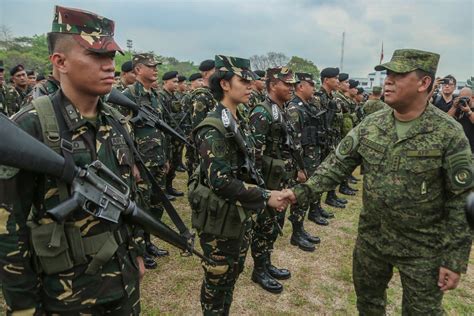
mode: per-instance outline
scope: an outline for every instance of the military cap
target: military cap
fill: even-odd
[[[255,78],[254,74],[250,68],[250,60],[242,58],[229,56],[219,55],[215,55],[215,69],[222,71],[227,71],[231,72],[240,77],[246,80],[254,80]]]
[[[297,72],[299,73],[295,73],[296,78],[297,82],[305,81],[309,83],[314,85],[315,83],[314,79],[313,81],[313,76],[311,74],[307,73]]]
[[[202,61],[199,67],[199,70],[202,71],[208,71],[214,68],[215,68],[215,62],[216,61],[208,59],[210,60],[206,60]]]
[[[125,73],[128,72],[132,71],[133,69],[133,65],[132,61],[128,61],[124,62],[121,66],[121,71]]]
[[[4,65],[3,60],[0,60],[0,71],[3,71],[4,69]]]
[[[259,75],[260,79],[264,79],[266,75],[265,71],[263,70],[255,70],[254,72],[258,77]]]
[[[437,67],[439,61],[440,55],[435,53],[413,49],[399,49],[394,51],[393,55],[390,61],[386,63],[379,65],[375,66],[375,71],[388,70],[392,71],[396,73],[407,73],[419,69],[427,72],[434,75],[436,73]]]
[[[191,82],[196,80],[202,78],[202,75],[199,73],[192,73],[194,74],[190,75],[189,80]]]
[[[155,58],[154,54],[150,53],[140,53],[142,54],[137,54],[133,55],[132,62],[133,62],[133,66],[136,66],[138,64],[142,64],[148,66],[154,67],[160,64],[161,64],[161,62]]]
[[[77,43],[86,49],[98,53],[119,52],[123,54],[122,50],[113,38],[114,34],[114,21],[90,12],[73,8],[55,6],[54,18],[52,24],[52,29],[51,33],[55,33],[70,34]]]
[[[182,75],[178,75],[178,82],[182,82],[186,81],[187,78],[186,77]]]
[[[382,87],[378,86],[374,86],[372,89],[372,93],[376,94],[380,94],[382,91]]]
[[[321,79],[326,78],[333,78],[338,76],[339,74],[339,68],[328,67],[323,69],[320,74]]]
[[[35,71],[33,70],[26,70],[27,77],[28,76],[30,76],[35,75]]]
[[[297,81],[294,74],[293,74],[292,70],[287,67],[278,67],[276,68],[270,68],[266,70],[267,79],[274,78],[279,79],[286,83],[296,83]]]
[[[359,81],[353,79],[349,79],[349,87],[350,89],[355,88],[359,85]]]
[[[338,78],[340,82],[341,82],[345,81],[349,79],[349,74],[345,73],[339,73]]]
[[[10,69],[10,75],[13,76],[18,72],[21,71],[25,70],[24,66],[20,64],[19,64],[15,66]]]
[[[357,90],[357,94],[363,94],[364,93],[364,89],[362,87],[358,87]]]
[[[172,79],[177,78],[178,74],[178,72],[176,71],[171,71],[164,73],[162,77],[162,80],[168,80]]]

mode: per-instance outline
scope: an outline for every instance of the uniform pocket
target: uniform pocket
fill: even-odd
[[[442,191],[443,182],[441,170],[442,162],[440,158],[412,157],[407,157],[407,161],[406,165],[407,175],[405,183],[406,190],[412,200],[416,202],[425,202],[434,200],[439,197]]]

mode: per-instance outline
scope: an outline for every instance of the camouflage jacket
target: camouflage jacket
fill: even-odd
[[[388,108],[388,105],[381,100],[380,99],[376,100],[367,100],[363,106],[363,110],[365,115],[369,115],[382,109],[387,108]]]
[[[206,117],[208,112],[214,110],[217,103],[208,87],[202,87],[194,90],[190,93],[190,100],[189,100],[191,107],[191,111],[192,127],[193,129]]]
[[[165,134],[160,130],[155,127],[147,125],[142,122],[134,122],[133,117],[131,121],[133,124],[134,135],[138,150],[147,168],[152,167],[163,166],[167,160],[167,142]],[[152,89],[146,92],[142,84],[138,81],[136,83],[127,87],[123,94],[136,103],[141,106],[146,105],[150,106],[160,113],[163,120],[163,110],[158,100],[156,92]],[[132,114],[128,114],[129,118]]]
[[[177,125],[183,113],[181,103],[178,99],[175,94],[163,89],[157,93],[158,100],[160,104],[162,109],[163,109],[164,119],[169,125],[175,129],[177,128],[176,124]]]
[[[359,242],[378,251],[389,258],[398,258],[414,260],[420,258],[438,261],[440,265],[456,272],[466,272],[471,246],[471,237],[465,214],[464,207],[469,190],[474,187],[472,157],[467,140],[460,125],[452,118],[430,104],[416,123],[408,132],[404,139],[398,139],[392,109],[383,109],[366,118],[347,135],[307,182],[294,188],[298,201],[303,204],[315,199],[323,192],[333,189],[354,171],[358,165],[362,164],[364,168],[364,183],[363,206],[360,216],[358,235]]]
[[[258,104],[265,101],[266,96],[264,91],[260,92],[256,90],[252,90],[249,100],[248,104],[249,108],[253,108],[254,107]]]
[[[296,167],[292,155],[292,150],[299,150],[296,148],[290,148],[287,143],[287,133],[292,133],[289,127],[290,123],[286,110],[281,108],[267,96],[266,100],[253,108],[250,113],[250,125],[254,132],[253,135],[255,141],[256,155],[256,166],[262,173],[266,180],[268,176],[267,171],[264,165],[264,155],[273,159],[284,160],[284,170],[287,174],[285,181],[281,182],[281,188],[287,185],[289,180],[293,179],[296,175]],[[279,115],[282,119],[281,123],[275,117]],[[291,134],[289,137],[293,137]]]
[[[53,76],[49,76],[45,82],[36,84],[25,98],[23,101],[23,104],[29,104],[32,100],[37,98],[41,96],[50,95],[54,93],[60,88],[60,84],[58,80],[56,80]]]
[[[6,115],[10,117],[11,116],[19,111],[22,104],[22,98],[20,94],[14,86],[10,85],[4,87],[4,99],[2,105],[3,105],[1,111]]]
[[[123,92],[127,87],[127,85],[121,80],[120,79],[119,83],[113,86],[115,88],[121,92]]]
[[[95,238],[97,246],[105,246],[103,235],[113,236],[118,233],[125,238],[112,255],[95,273],[88,274],[84,273],[95,256],[94,252],[88,251],[84,262],[77,262],[71,250],[79,250],[79,245],[64,245],[66,238],[62,235],[59,249],[66,252],[56,252],[55,256],[47,257],[51,263],[58,258],[70,257],[74,263],[73,267],[59,273],[48,274],[44,273],[44,265],[34,264],[41,261],[41,256],[52,243],[54,232],[47,234],[41,240],[39,232],[57,224],[44,212],[60,203],[61,190],[57,180],[51,177],[12,168],[2,167],[0,174],[0,211],[2,215],[0,223],[0,276],[3,287],[3,293],[8,311],[29,310],[32,314],[35,309],[39,310],[43,308],[65,312],[72,309],[86,308],[95,304],[100,304],[126,297],[133,291],[138,291],[138,270],[135,257],[143,252],[143,238],[136,228],[125,223],[121,220],[116,224],[95,217],[81,210],[74,211],[68,219],[65,225],[72,225],[78,229],[76,237],[84,242],[89,238]],[[134,190],[135,182],[131,173],[134,162],[130,148],[126,145],[123,134],[116,126],[126,121],[118,122],[110,107],[100,101],[98,105],[98,114],[94,124],[84,118],[60,91],[53,98],[64,109],[63,116],[67,127],[72,134],[73,151],[72,156],[76,166],[84,166],[95,160],[100,160]],[[37,112],[31,105],[26,105],[13,119],[19,126],[38,140],[43,141],[43,134]],[[64,233],[64,229],[57,229],[60,234]]]
[[[208,126],[198,127],[194,132],[196,136],[194,140],[200,155],[200,168],[204,175],[203,184],[212,189],[216,194],[225,199],[236,202],[246,209],[251,210],[262,210],[266,205],[268,195],[266,190],[255,185],[247,176],[240,173],[241,168],[244,163],[244,153],[241,152],[233,140],[223,135],[215,128]],[[254,145],[253,140],[249,132],[249,127],[245,126],[245,122],[237,111],[238,118],[239,130],[244,138],[250,152],[248,154],[254,156]],[[220,120],[222,111],[225,107],[219,103],[213,111],[209,112],[208,117],[216,118]],[[254,157],[249,157],[252,161]]]

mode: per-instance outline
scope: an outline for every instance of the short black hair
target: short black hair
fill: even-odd
[[[445,76],[445,79],[448,79],[453,81],[455,86],[456,86],[457,82],[456,78],[453,76],[449,74],[450,75]]]
[[[223,80],[230,81],[234,74],[233,72],[217,70],[216,71],[210,78],[209,81],[209,87],[214,96],[217,101],[221,101],[222,100],[224,96],[224,92],[220,84],[220,81]]]
[[[50,55],[59,50],[63,50],[67,46],[65,45],[61,45],[63,44],[70,40],[72,41],[73,39],[71,35],[70,34],[56,33],[51,32],[47,34],[47,38],[48,50]]]
[[[435,79],[435,75],[432,73],[427,72],[420,69],[418,69],[415,71],[419,79],[420,78],[427,76],[431,78],[431,82],[427,90],[428,94],[429,93],[432,91]]]
[[[271,77],[267,77],[266,81],[265,82],[266,90],[269,91],[270,91],[270,85],[272,82],[276,82],[281,79]]]

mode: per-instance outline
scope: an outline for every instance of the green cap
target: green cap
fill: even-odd
[[[287,67],[279,67],[275,68],[268,68],[266,72],[267,78],[272,78],[279,79],[286,83],[296,83],[297,81],[295,76],[291,70]]]
[[[372,93],[376,94],[380,94],[382,91],[382,87],[378,86],[374,86],[372,89]]]
[[[413,49],[399,49],[394,51],[391,61],[377,66],[375,67],[375,71],[388,70],[398,73],[407,73],[419,69],[427,72],[434,75],[436,72],[440,56],[439,54]]]
[[[250,64],[250,60],[242,58],[229,56],[219,55],[215,55],[215,68],[218,70],[231,72],[240,77],[246,80],[254,80],[255,76],[251,70]]]
[[[58,6],[55,6],[54,18],[52,24],[52,29],[51,33],[71,34],[76,42],[86,49],[98,53],[119,52],[123,54],[122,50],[113,38],[114,34],[114,21],[98,15],[94,13],[77,9]]]
[[[155,58],[155,55],[151,53],[139,53],[141,54],[137,54],[133,55],[132,60],[134,67],[138,64],[143,64],[147,66],[154,67],[160,64],[162,62]]]

